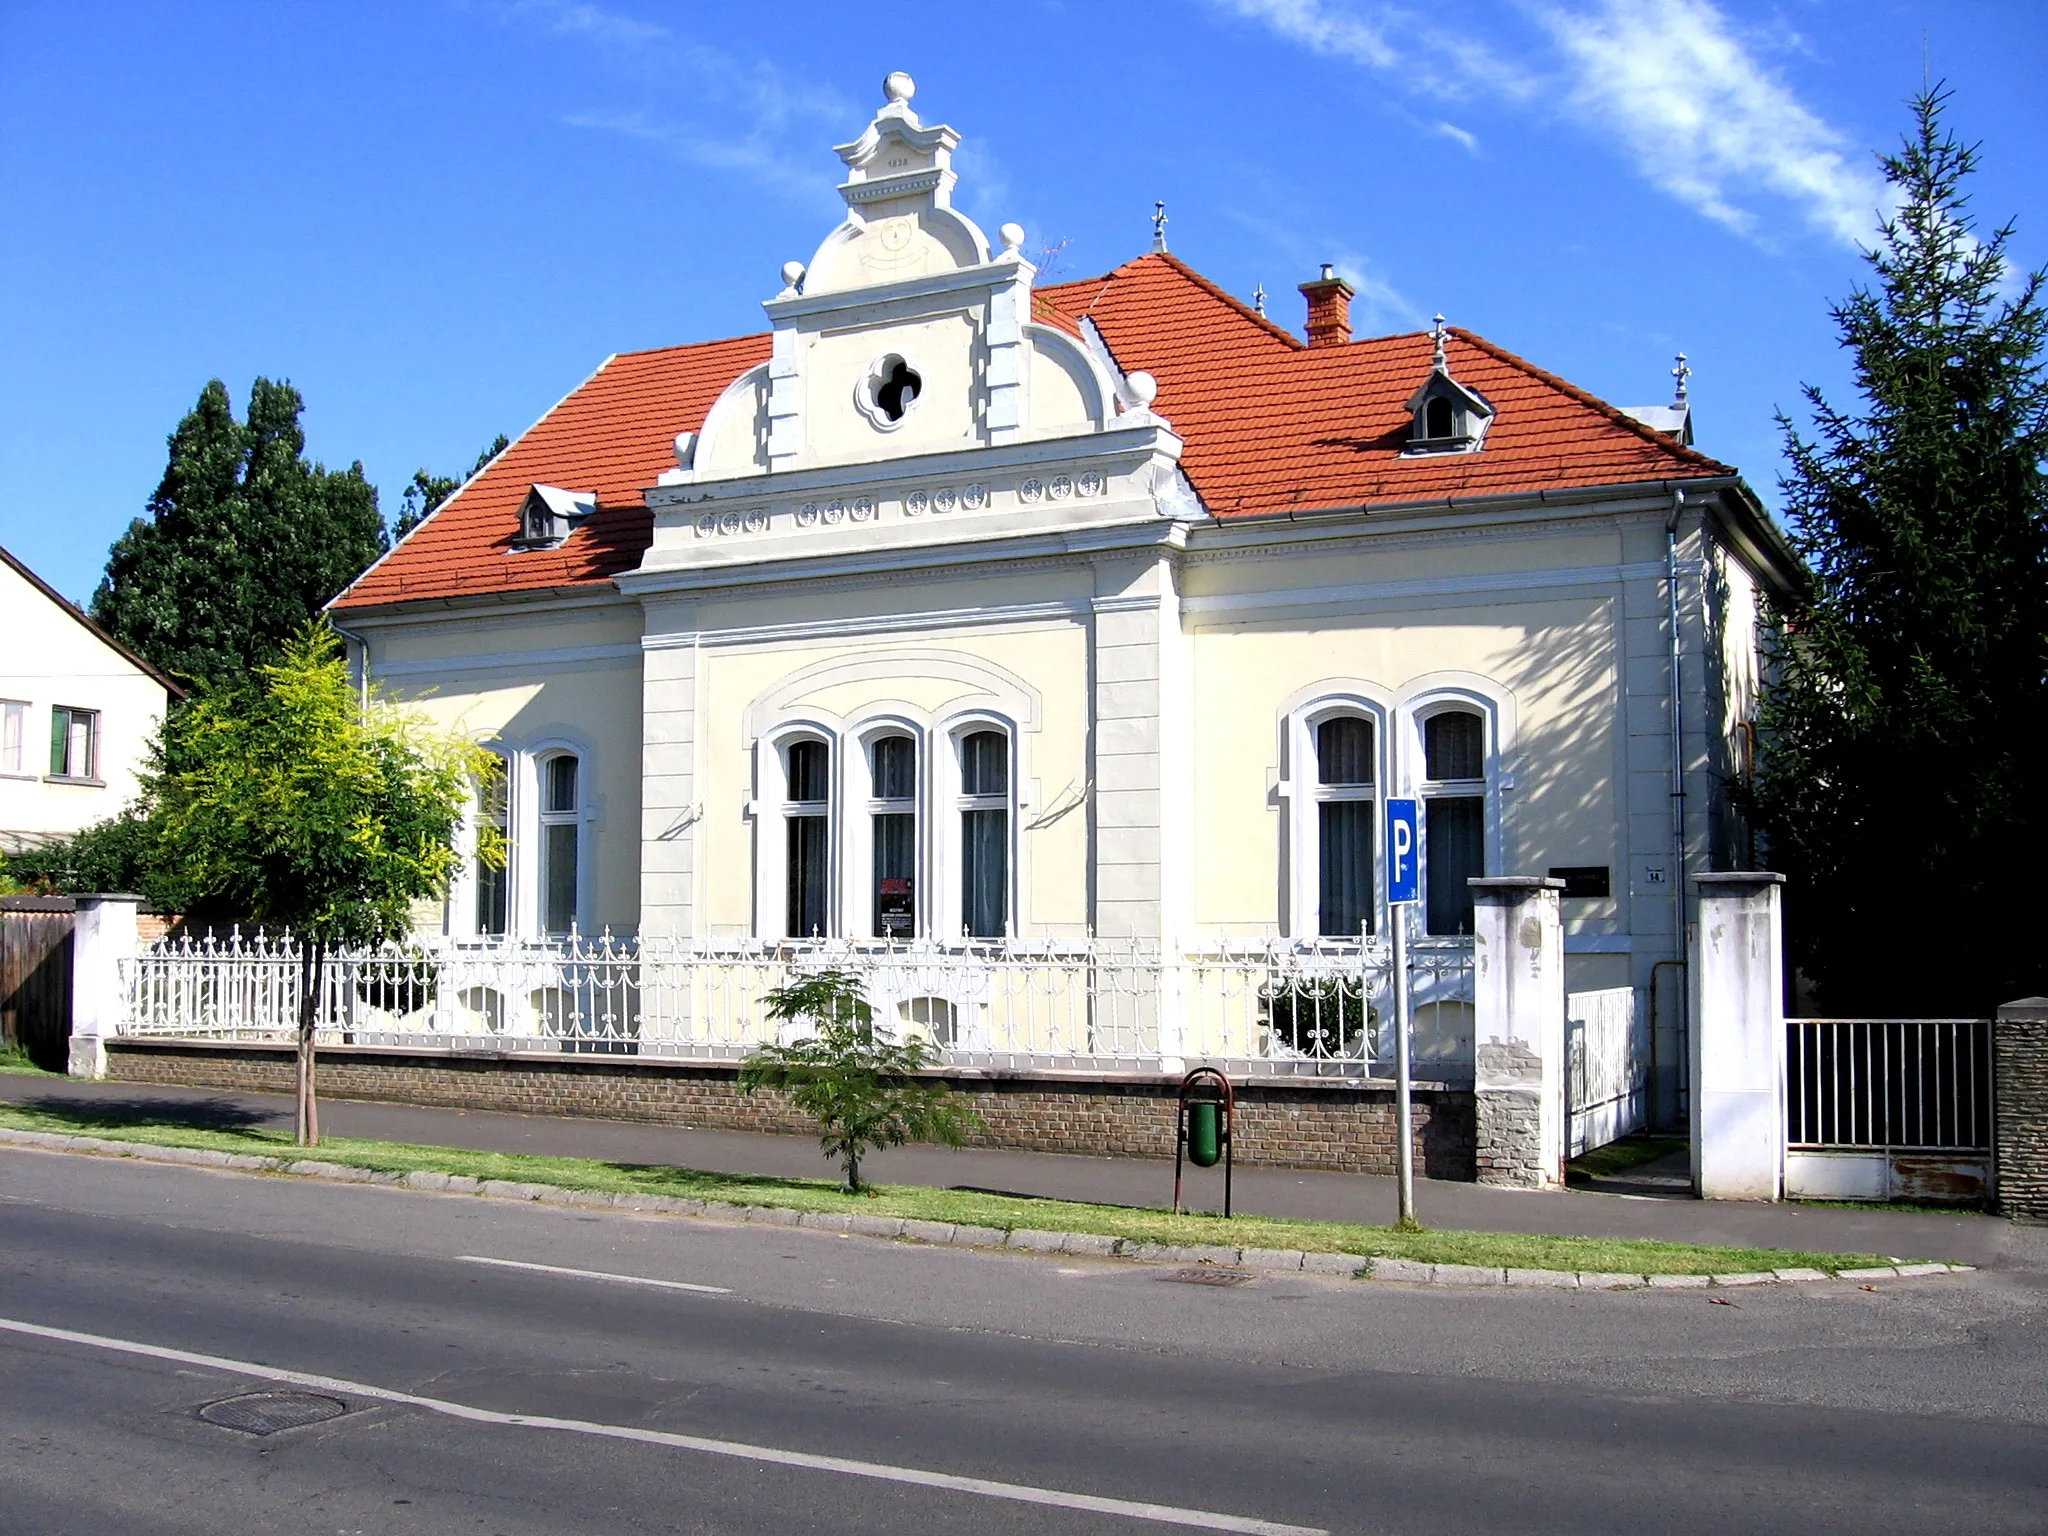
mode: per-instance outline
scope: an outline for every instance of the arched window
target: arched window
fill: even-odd
[[[489,766],[478,782],[476,820],[479,847],[493,834],[503,857],[494,865],[479,855],[474,857],[474,932],[479,937],[502,937],[509,931],[511,835],[510,806],[510,765],[502,755],[491,752]]]
[[[910,939],[916,934],[917,797],[918,793],[917,744],[911,735],[893,733],[873,738],[869,745],[873,933],[877,938]]]
[[[830,851],[830,747],[824,740],[800,737],[783,745],[784,793],[783,814],[786,862],[785,930],[789,937],[806,938],[824,935],[829,929]]]
[[[1455,434],[1455,415],[1452,401],[1442,396],[1430,398],[1425,407],[1425,436],[1430,439],[1449,438]]]
[[[1006,732],[983,728],[958,737],[961,894],[961,924],[967,936],[975,938],[1002,938],[1009,932],[1010,744]]]
[[[1433,935],[1471,935],[1474,903],[1468,880],[1485,875],[1487,747],[1486,718],[1474,709],[1450,708],[1431,713],[1422,720],[1424,771],[1421,788],[1425,818],[1424,902],[1426,931]]]
[[[1376,735],[1373,721],[1357,714],[1340,714],[1322,719],[1314,728],[1314,780],[1311,792],[1315,805],[1318,912],[1316,930],[1322,936],[1355,938],[1374,931],[1374,883],[1376,803]]]
[[[546,756],[539,762],[540,798],[539,813],[541,928],[549,935],[567,934],[578,928],[580,875],[581,763],[575,755],[565,752]]]

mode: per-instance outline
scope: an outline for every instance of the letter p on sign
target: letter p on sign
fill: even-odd
[[[1390,904],[1413,903],[1419,899],[1419,864],[1420,856],[1417,803],[1414,799],[1390,799],[1387,803],[1387,899]]]

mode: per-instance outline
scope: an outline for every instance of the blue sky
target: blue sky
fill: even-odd
[[[1621,405],[1668,399],[1672,352],[1690,353],[1700,442],[1771,496],[1780,461],[1772,413],[1810,380],[1840,395],[1845,375],[1825,306],[1854,285],[1879,193],[1871,153],[1896,141],[1924,62],[1956,88],[1955,126],[1987,146],[1977,212],[2019,219],[2018,260],[2048,262],[2048,5],[1960,0],[1476,0],[1460,7],[1353,0],[1198,0],[896,7],[555,0],[152,4],[9,0],[0,24],[0,541],[79,601],[162,474],[165,437],[211,376],[226,380],[239,408],[255,375],[290,378],[305,393],[310,451],[332,465],[361,458],[391,517],[414,468],[455,473],[497,432],[518,433],[612,352],[758,330],[782,261],[807,258],[837,215],[835,144],[856,135],[891,68],[916,75],[919,111],[962,132],[960,202],[986,226],[1021,221],[1031,249],[1063,241],[1055,277],[1094,274],[1145,250],[1155,198],[1168,201],[1173,250],[1240,296],[1263,282],[1277,320],[1299,326],[1297,284],[1333,260],[1357,283],[1362,331],[1418,329],[1436,309]]]

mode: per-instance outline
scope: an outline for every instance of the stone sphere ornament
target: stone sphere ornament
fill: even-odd
[[[883,89],[886,100],[892,105],[907,103],[913,96],[916,88],[914,79],[906,72],[898,70],[890,73],[883,82]]]
[[[1025,232],[1022,226],[1014,222],[1003,223],[998,232],[1004,250],[1014,251],[1020,248],[1025,238]]]
[[[784,263],[781,269],[781,275],[785,284],[792,288],[800,284],[806,272],[805,264],[799,261],[792,260]]]
[[[1154,377],[1146,371],[1137,371],[1128,375],[1124,381],[1122,393],[1132,408],[1138,410],[1147,409],[1157,396],[1158,386]]]

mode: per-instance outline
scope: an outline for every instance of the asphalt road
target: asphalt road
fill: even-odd
[[[334,1532],[1130,1532],[1207,1529],[1361,1532],[2042,1532],[2048,1518],[2048,1276],[2023,1269],[1859,1288],[1845,1282],[1735,1294],[1479,1292],[1274,1276],[1231,1287],[1191,1283],[1160,1267],[924,1248],[813,1232],[573,1210],[5,1150],[0,1167],[0,1532]],[[200,1408],[251,1391],[288,1389],[329,1398],[347,1410],[324,1422],[259,1437],[201,1419]]]

